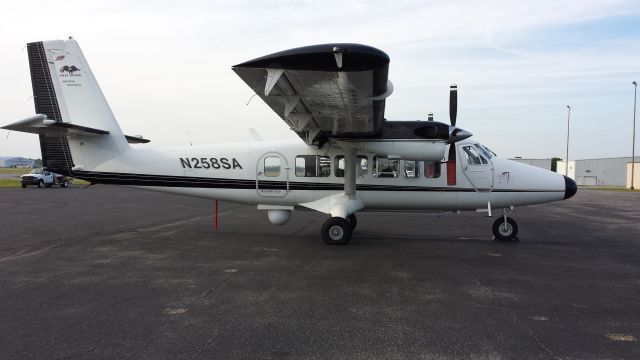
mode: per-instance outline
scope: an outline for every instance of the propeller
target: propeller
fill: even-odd
[[[452,144],[450,144],[448,156],[448,161],[453,162],[457,161],[456,160],[456,153],[455,146],[452,142]]]
[[[450,133],[449,144],[450,144],[448,157],[448,161],[452,162],[456,162],[456,152],[454,144],[456,136],[461,130],[455,127],[456,123],[457,115],[457,85],[453,83],[450,87],[449,108],[449,115],[451,124],[450,129]]]
[[[455,142],[463,139],[457,139],[459,133],[463,132],[467,133],[467,132],[456,127],[457,109],[457,85],[453,83],[450,87],[449,112],[451,125],[450,127],[449,144],[450,144],[447,165],[447,185],[456,185],[456,149]],[[469,133],[465,138],[472,135]]]
[[[449,108],[450,122],[453,127],[457,126],[456,125],[457,111],[457,85],[453,83],[450,87],[450,95]]]

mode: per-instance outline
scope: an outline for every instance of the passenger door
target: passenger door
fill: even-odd
[[[289,167],[286,159],[282,154],[274,152],[269,152],[260,157],[257,164],[256,181],[256,189],[259,196],[266,197],[286,197],[289,193]]]
[[[461,159],[461,165],[465,175],[475,189],[479,191],[491,191],[493,187],[493,166],[491,160],[482,155],[473,145],[467,144],[459,145],[459,152]]]

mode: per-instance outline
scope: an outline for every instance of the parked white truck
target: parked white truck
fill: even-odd
[[[68,187],[70,183],[69,179],[65,176],[48,171],[40,168],[41,169],[34,169],[29,173],[21,176],[21,182],[22,188],[26,188],[29,185],[36,185],[41,188],[46,187],[50,187],[54,185],[59,185],[62,187]]]

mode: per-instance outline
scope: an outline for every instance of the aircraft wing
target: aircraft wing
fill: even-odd
[[[391,94],[393,88],[388,78],[389,55],[372,47],[356,44],[325,44],[297,48],[276,53],[235,65],[233,69],[255,92],[268,105],[308,144],[322,147],[330,138],[365,138],[375,136],[381,132],[384,121],[385,98]]]

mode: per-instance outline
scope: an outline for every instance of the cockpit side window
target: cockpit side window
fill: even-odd
[[[479,154],[475,147],[469,145],[463,147],[463,153],[466,159],[467,164],[472,165],[477,165],[488,164],[488,162],[483,156]]]
[[[483,148],[488,154],[490,154],[489,158],[493,157],[497,157],[498,155],[486,146],[481,144],[476,144]]]
[[[478,143],[476,143],[475,146],[480,153],[486,157],[486,158],[490,159],[496,154],[494,154],[484,146]]]

